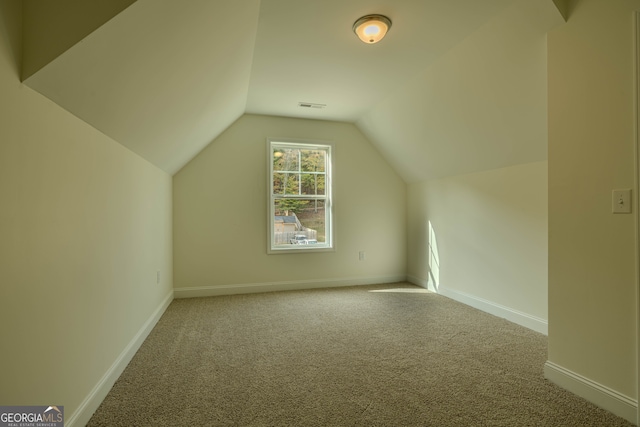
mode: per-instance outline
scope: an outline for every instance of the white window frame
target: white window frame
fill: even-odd
[[[297,140],[282,138],[268,138],[267,143],[267,185],[268,189],[267,199],[268,207],[267,212],[268,216],[267,220],[268,224],[267,249],[268,254],[302,253],[335,251],[335,222],[333,194],[333,186],[335,181],[333,175],[334,168],[335,146],[332,142],[323,141]],[[302,195],[296,197],[307,199],[316,199],[325,201],[325,242],[312,245],[298,245],[294,244],[274,245],[274,237],[275,227],[274,223],[275,211],[275,201],[282,196],[273,194],[273,147],[280,147],[310,149],[320,149],[326,151],[327,160],[325,178],[325,196]],[[287,194],[287,199],[293,196]]]

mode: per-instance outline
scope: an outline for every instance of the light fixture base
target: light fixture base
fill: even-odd
[[[370,14],[362,17],[355,21],[353,28],[354,33],[366,44],[374,44],[383,39],[390,28],[392,24],[391,20],[386,16],[378,14]]]

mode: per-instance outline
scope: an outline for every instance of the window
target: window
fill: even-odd
[[[291,142],[271,140],[268,143],[269,179],[269,239],[269,253],[278,253],[294,251],[319,251],[333,249],[332,206],[331,192],[332,144],[324,143]]]

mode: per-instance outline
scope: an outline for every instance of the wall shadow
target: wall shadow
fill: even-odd
[[[1,0],[0,5],[0,55],[7,56],[8,61],[11,65],[17,79],[20,80],[21,73],[22,55],[22,1],[18,0]]]

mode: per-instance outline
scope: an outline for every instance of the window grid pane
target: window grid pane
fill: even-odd
[[[326,238],[327,208],[324,200],[294,199],[279,199],[274,201],[274,227],[273,246],[300,245],[322,245],[327,243]]]

